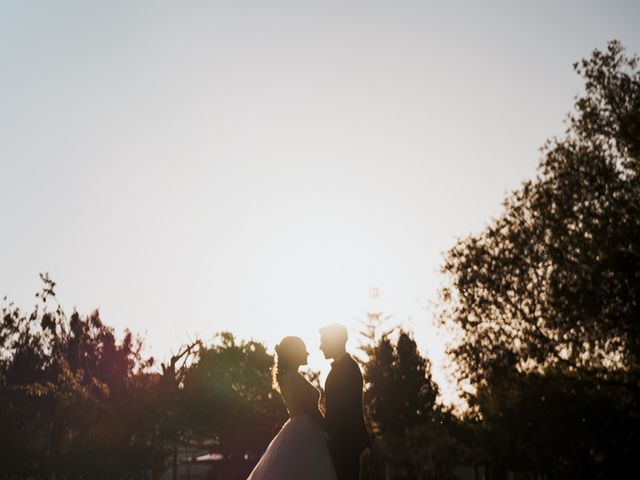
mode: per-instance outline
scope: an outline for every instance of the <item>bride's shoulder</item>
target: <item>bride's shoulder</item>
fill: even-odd
[[[300,374],[297,372],[291,371],[283,374],[280,379],[280,383],[282,386],[289,387],[293,387],[300,383],[299,382]]]

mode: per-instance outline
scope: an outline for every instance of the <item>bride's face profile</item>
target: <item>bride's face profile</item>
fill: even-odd
[[[299,365],[307,365],[308,363],[308,357],[309,355],[305,347],[305,349],[302,353],[301,351],[300,361]]]

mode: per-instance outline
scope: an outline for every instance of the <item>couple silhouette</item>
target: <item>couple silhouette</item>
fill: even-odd
[[[334,360],[325,384],[326,406],[324,417],[319,408],[320,392],[299,373],[299,366],[307,364],[308,353],[304,342],[298,337],[285,337],[276,347],[277,360],[274,369],[274,385],[282,396],[290,417],[271,442],[247,480],[358,480],[360,471],[360,454],[371,443],[365,427],[362,408],[363,379],[359,366],[346,350],[348,336],[346,327],[335,324],[320,329],[320,349],[326,358]]]

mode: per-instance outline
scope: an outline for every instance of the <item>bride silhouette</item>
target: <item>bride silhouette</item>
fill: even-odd
[[[320,392],[297,371],[301,365],[307,364],[308,354],[304,342],[298,337],[289,336],[284,338],[276,347],[277,360],[274,377],[275,386],[281,393],[290,417],[272,441],[247,480],[336,480],[336,475],[327,444],[327,435],[323,427],[323,417],[318,406]]]

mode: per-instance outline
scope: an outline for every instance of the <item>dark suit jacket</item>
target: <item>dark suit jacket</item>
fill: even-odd
[[[338,450],[359,453],[371,444],[364,422],[362,404],[363,379],[359,366],[351,356],[347,354],[341,358],[333,362],[332,367],[325,384],[326,401],[325,424],[327,432],[330,436],[333,449]]]

